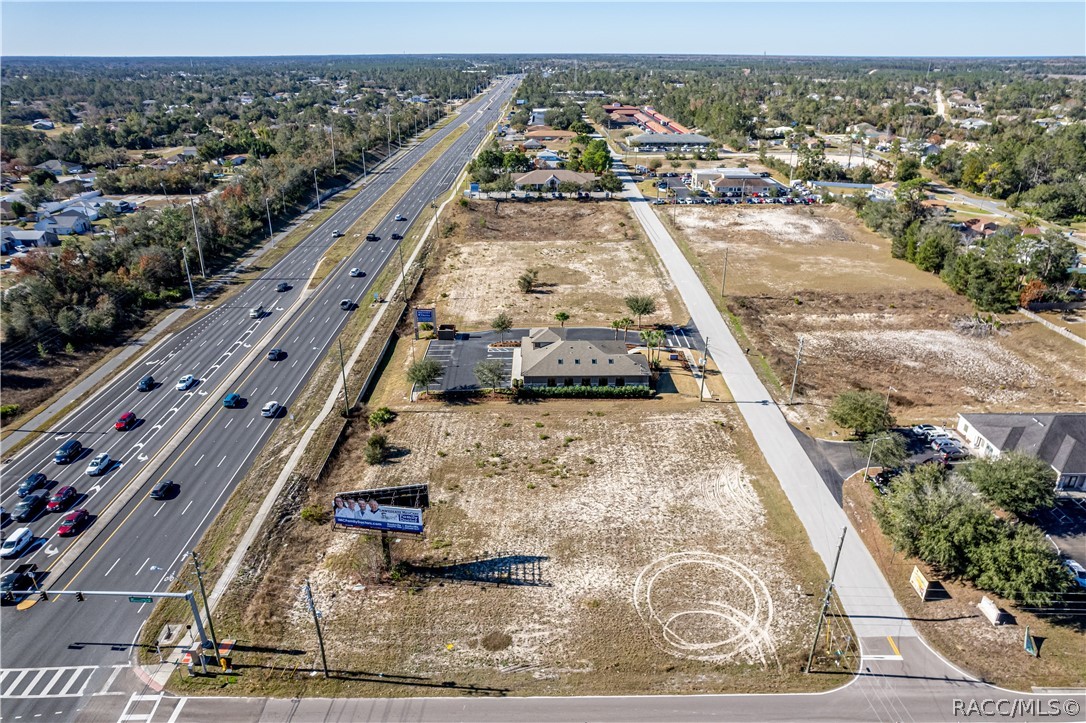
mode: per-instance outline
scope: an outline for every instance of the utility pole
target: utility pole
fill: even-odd
[[[270,212],[270,200],[267,198],[265,198],[266,204],[267,217],[269,229],[269,239],[274,235],[273,231],[272,218]]]
[[[797,352],[794,372],[788,404],[791,405],[793,401],[796,384],[798,376],[798,371],[800,364],[804,341],[803,337],[800,337]]]
[[[193,303],[193,308],[196,309],[196,299],[187,259],[187,249],[183,249],[183,259],[185,271]]]
[[[397,247],[401,268],[401,296],[405,304],[407,302],[406,291],[406,283],[405,268],[402,253],[402,241],[397,243]]]
[[[343,349],[341,338],[338,342],[339,350],[339,355],[343,385],[345,409],[344,416],[349,418],[350,412],[350,405],[348,392]]]
[[[387,153],[386,158],[391,157],[391,113],[386,114],[387,126]]]
[[[705,348],[701,364],[701,381],[699,397],[699,402],[704,401],[705,380],[707,369],[707,360],[709,356],[709,337],[705,337]]]
[[[727,247],[725,247],[724,259],[722,276],[721,289],[720,295],[723,297],[725,293],[725,286],[726,276],[728,264],[728,253],[729,251]]]
[[[319,211],[321,210],[321,206],[319,188],[317,177],[317,172],[315,168],[313,170],[314,182],[316,198],[317,210]]]
[[[362,156],[363,174],[363,180],[367,176],[366,161],[366,154],[368,150],[368,132],[365,136],[365,139],[361,155]]]
[[[329,127],[331,146],[331,151],[333,166],[333,175],[337,175],[336,156],[335,152],[334,139],[334,121],[331,121]]]
[[[821,631],[822,625],[827,612],[834,585],[835,577],[847,528],[842,529],[842,534],[837,551],[834,564],[831,573],[831,577],[826,587],[819,618],[807,663],[805,672],[810,674],[814,654]]]
[[[315,626],[321,654],[324,677],[328,679],[329,675],[326,654],[319,620],[320,616],[320,612],[316,609],[311,590],[309,580],[305,578],[304,587],[308,606],[312,614]]]
[[[218,639],[215,633],[210,606],[208,602],[198,558],[194,550],[190,552],[198,580],[201,596],[203,600],[208,621],[208,625],[211,637],[211,641],[215,652],[216,660],[218,660],[218,654],[219,648],[218,643]]]
[[[196,215],[194,201],[191,197],[191,189],[190,191],[190,207],[192,214],[193,223],[194,227],[195,239],[198,251],[202,277],[205,279],[207,278],[206,272],[198,228]]]

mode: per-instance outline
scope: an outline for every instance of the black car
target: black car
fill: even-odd
[[[54,464],[61,465],[68,464],[79,458],[83,450],[81,443],[77,440],[72,439],[66,442],[54,453]]]
[[[28,563],[17,566],[14,570],[3,575],[0,579],[0,601],[7,602],[14,602],[19,598],[36,589],[36,565]]]
[[[391,235],[391,239],[394,240],[402,240],[403,236],[401,234],[397,233],[392,233]]]
[[[283,350],[278,348],[272,348],[268,353],[268,360],[273,361],[277,361],[283,358],[284,354]]]
[[[177,486],[172,480],[163,480],[152,489],[149,496],[153,499],[158,500],[164,500],[169,498],[173,494],[177,487]]]
[[[290,284],[284,282],[280,282],[276,287],[276,292],[288,292],[291,288]]]
[[[32,473],[20,484],[17,490],[17,495],[21,498],[25,498],[28,494],[44,487],[47,483],[47,476],[42,473]]]
[[[19,522],[26,522],[32,520],[45,506],[48,498],[47,491],[40,490],[27,495],[16,506],[13,511],[13,518]]]
[[[366,241],[371,242],[379,241],[380,237],[375,233],[370,232],[366,236]]]
[[[155,385],[155,381],[151,375],[146,375],[138,382],[137,391],[142,392],[147,392],[153,390]]]

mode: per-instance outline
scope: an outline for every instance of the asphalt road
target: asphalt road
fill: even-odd
[[[47,471],[55,487],[74,483],[85,496],[78,504],[97,514],[116,499],[119,507],[108,524],[93,523],[83,537],[94,534],[93,543],[64,570],[56,569],[42,581],[50,589],[163,590],[251,464],[276,424],[288,423],[291,402],[353,312],[344,312],[338,304],[345,298],[369,304],[371,281],[397,251],[391,232],[406,233],[413,219],[457,177],[516,85],[509,79],[467,106],[450,124],[370,178],[365,189],[242,293],[184,331],[159,343],[141,360],[4,466],[4,506],[11,510],[12,489],[29,471]],[[151,606],[93,599],[80,603],[69,597],[20,611],[7,606],[0,615],[2,639],[0,691],[5,715],[35,715],[42,691],[59,693],[75,666],[109,666],[129,663],[131,644]],[[463,122],[470,126],[403,196],[392,212],[374,228],[381,241],[363,243],[357,253],[337,267],[314,292],[303,293],[308,279],[331,242],[333,230],[345,231],[386,190],[395,184],[410,166]],[[34,551],[4,565],[35,561],[43,569],[64,556],[66,541],[52,536],[59,515],[42,515],[29,526],[44,539]],[[71,466],[52,466],[52,450],[71,437],[92,449]],[[84,476],[88,457],[103,451],[121,460],[109,473],[96,479]],[[178,482],[180,493],[166,502],[150,501],[145,493],[162,478]],[[118,415],[132,409],[143,422],[126,433],[111,428]],[[275,419],[261,418],[260,407],[271,399],[284,404],[288,412]],[[239,409],[224,409],[218,401],[226,390],[239,393],[248,403]],[[148,394],[135,391],[136,381],[149,372],[164,384]],[[201,381],[187,392],[175,391],[174,382],[183,374],[195,374]],[[288,355],[278,363],[266,360],[270,347],[282,347]],[[270,312],[260,319],[249,319],[249,309],[261,303]],[[356,265],[367,272],[366,278],[349,278],[347,269]],[[274,286],[284,280],[293,286],[289,292],[276,294]],[[124,503],[122,493],[137,484],[136,494]],[[285,313],[292,316],[280,329],[273,328]],[[226,388],[222,383],[234,372],[239,377]],[[44,677],[33,671],[55,666]],[[395,212],[407,216],[407,221],[393,221]],[[81,689],[78,682],[66,694]]]

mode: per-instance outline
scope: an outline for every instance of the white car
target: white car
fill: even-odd
[[[195,378],[191,375],[186,375],[179,379],[176,385],[176,390],[181,391],[189,390],[195,383]]]
[[[25,527],[21,527],[10,533],[0,546],[0,557],[7,558],[17,557],[34,539],[33,534],[29,528]]]
[[[937,428],[933,425],[927,424],[920,424],[912,427],[913,434],[919,437],[926,437],[930,434],[935,432]]]
[[[86,469],[87,476],[98,476],[104,473],[110,468],[112,461],[107,453],[100,453],[91,460]]]
[[[349,273],[350,277],[359,278],[364,276],[364,272],[359,268],[355,267],[350,269]]]
[[[276,416],[280,409],[280,404],[276,401],[270,401],[262,407],[261,411],[262,417],[272,418]]]
[[[397,221],[404,221],[407,219],[402,215],[397,213],[394,220]]]

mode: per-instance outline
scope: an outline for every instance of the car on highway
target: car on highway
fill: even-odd
[[[262,305],[257,305],[259,306],[254,307],[249,310],[249,318],[254,319],[259,319],[263,317],[265,312]]]
[[[350,311],[353,307],[353,301],[349,299],[343,299],[340,303],[340,308],[345,311]]]
[[[16,557],[22,553],[35,539],[31,530],[27,527],[21,527],[12,531],[0,546],[0,557],[5,558],[11,558]]]
[[[11,603],[18,601],[37,588],[35,576],[38,567],[33,564],[22,564],[0,577],[0,602]]]
[[[268,351],[268,360],[273,361],[278,361],[283,358],[285,354],[282,349],[278,348],[274,348]]]
[[[222,404],[224,408],[235,408],[239,406],[242,400],[241,396],[237,393],[232,392],[225,395],[222,400]]]
[[[27,522],[33,520],[45,507],[47,499],[47,492],[43,490],[39,490],[28,495],[21,500],[15,507],[12,514],[13,519],[19,522]]]
[[[1086,568],[1075,560],[1073,559],[1064,559],[1064,565],[1072,575],[1076,583],[1081,587],[1086,589]]]
[[[137,423],[137,418],[134,412],[126,412],[117,419],[114,426],[117,431],[125,431],[132,428]]]
[[[88,476],[98,476],[107,472],[112,465],[112,461],[109,455],[103,452],[95,456],[88,465],[85,471]]]
[[[391,234],[391,239],[394,240],[403,240],[403,236],[399,233],[395,232]]]
[[[397,221],[404,221],[407,219],[401,214],[397,213],[395,216],[394,220]]]
[[[289,291],[291,288],[290,284],[284,282],[280,282],[276,287],[276,291],[281,293]]]
[[[261,416],[269,418],[274,418],[280,412],[280,404],[276,401],[269,401],[261,408]]]
[[[83,448],[79,441],[73,439],[65,442],[54,454],[54,464],[61,465],[68,464],[77,459],[82,454]]]
[[[47,477],[44,473],[36,472],[30,474],[21,482],[16,491],[18,497],[23,498],[34,491],[45,487],[48,481]]]
[[[177,391],[185,391],[192,387],[196,381],[193,375],[185,375],[178,380],[175,387]]]
[[[362,278],[365,274],[359,267],[355,267],[350,269],[349,273],[350,277],[355,278]]]
[[[78,492],[74,486],[66,485],[56,490],[49,499],[46,506],[46,510],[52,513],[61,512],[70,507],[78,496]]]
[[[147,375],[140,379],[137,385],[137,391],[142,392],[147,392],[153,390],[155,386],[155,380],[151,375]]]
[[[331,233],[332,237],[335,238],[341,237],[344,235],[341,231],[337,230],[332,230]]]
[[[157,500],[165,500],[172,496],[177,489],[177,485],[171,480],[163,480],[156,485],[149,493],[149,498]]]
[[[85,527],[89,520],[90,515],[87,509],[78,509],[67,514],[62,520],[57,529],[56,534],[62,537],[71,536],[77,534]]]
[[[367,234],[365,238],[367,242],[372,242],[379,241],[380,237],[375,233],[372,232]]]

